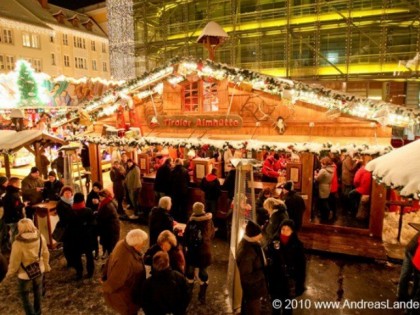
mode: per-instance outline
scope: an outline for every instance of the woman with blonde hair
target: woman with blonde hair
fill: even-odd
[[[47,243],[45,239],[33,224],[32,220],[25,218],[18,221],[18,234],[14,243],[13,241],[7,276],[17,275],[20,295],[23,303],[24,310],[27,315],[37,314],[41,314],[42,285],[44,272],[49,272],[51,269],[49,263],[49,252],[47,247]],[[34,303],[30,303],[29,294],[32,287],[34,298]]]
[[[176,237],[172,232],[168,230],[163,230],[159,235],[157,239],[157,243],[148,249],[145,255],[144,261],[146,265],[152,265],[153,261],[153,257],[157,252],[162,251],[167,252],[169,256],[171,269],[179,272],[184,275],[185,269],[185,260],[184,255],[182,251],[179,247]]]
[[[288,212],[284,202],[280,200],[275,198],[270,197],[265,200],[263,204],[263,208],[267,210],[269,215],[269,219],[267,225],[263,228],[264,244],[269,244],[278,233],[281,225],[282,221],[289,218]]]
[[[98,193],[100,202],[98,207],[97,220],[97,229],[100,239],[100,243],[102,246],[103,254],[102,258],[106,258],[112,251],[117,243],[119,239],[120,229],[120,225],[117,212],[117,206],[112,194],[109,190],[103,189]]]

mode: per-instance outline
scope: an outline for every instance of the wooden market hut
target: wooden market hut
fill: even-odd
[[[66,143],[64,140],[41,131],[37,130],[26,130],[17,132],[10,130],[0,130],[0,152],[3,154],[4,160],[5,175],[10,178],[11,174],[11,167],[9,159],[9,154],[16,152],[22,148],[25,148],[31,153],[35,156],[35,165],[40,169],[40,148],[43,147],[50,146],[54,144],[62,145]]]

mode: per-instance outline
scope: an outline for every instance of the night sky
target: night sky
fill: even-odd
[[[76,9],[94,4],[101,2],[105,2],[105,0],[49,0],[49,4],[50,3],[60,6],[64,8],[71,9]]]

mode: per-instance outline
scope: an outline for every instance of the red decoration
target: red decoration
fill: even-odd
[[[124,110],[123,106],[119,106],[116,113],[116,128],[119,129],[124,129],[125,127],[125,123]]]

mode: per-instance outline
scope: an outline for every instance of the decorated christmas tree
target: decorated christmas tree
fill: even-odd
[[[16,66],[16,70],[18,74],[17,84],[19,89],[19,99],[18,106],[25,107],[30,107],[34,106],[37,107],[42,105],[39,99],[38,94],[38,84],[36,80],[34,75],[34,71],[32,67],[28,62],[23,60],[19,60]]]

